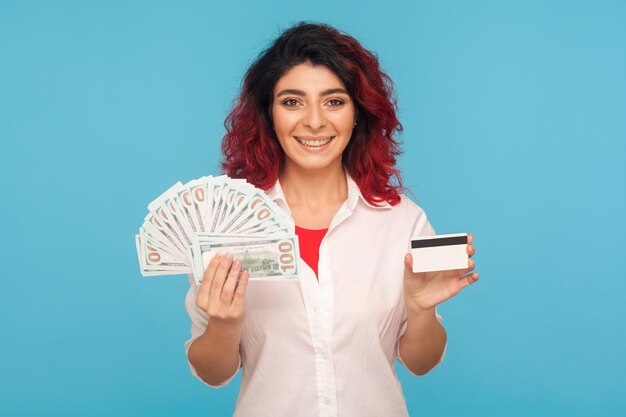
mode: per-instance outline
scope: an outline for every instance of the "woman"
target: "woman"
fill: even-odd
[[[401,181],[394,161],[400,150],[392,135],[402,128],[395,115],[391,80],[380,70],[376,56],[362,47],[355,39],[327,25],[301,23],[283,32],[268,49],[263,52],[246,73],[239,99],[226,121],[223,168],[229,176],[243,178],[262,189],[294,219],[301,246],[300,279],[293,282],[248,282],[248,275],[230,253],[214,257],[206,271],[201,285],[190,289],[185,305],[192,319],[192,338],[185,344],[192,373],[214,388],[228,383],[242,366],[242,381],[235,416],[408,416],[402,391],[393,365],[396,357],[415,375],[424,375],[443,359],[447,337],[435,307],[478,279],[472,260],[468,269],[428,273],[413,273],[408,248],[412,237],[435,234],[422,209],[400,193]],[[475,252],[470,235],[467,249],[470,256]]]

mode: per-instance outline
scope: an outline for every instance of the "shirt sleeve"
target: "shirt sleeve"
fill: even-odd
[[[184,345],[188,364],[192,375],[198,379],[204,384],[213,388],[218,388],[226,385],[232,381],[241,366],[241,357],[239,354],[239,364],[236,371],[226,380],[216,385],[209,384],[199,376],[194,366],[189,361],[188,355],[189,349],[193,341],[204,333],[208,324],[209,316],[196,305],[196,297],[199,286],[195,285],[194,278],[190,274],[189,278],[190,284],[190,288],[187,293],[185,301],[185,308],[191,319],[191,338],[186,341]]]
[[[424,211],[420,207],[419,210],[418,215],[413,228],[411,238],[423,236],[435,236],[435,231],[428,220]],[[407,323],[407,316],[406,309],[403,307],[403,317],[397,339],[396,346],[396,357],[401,364],[409,371],[409,373],[415,376],[419,376],[411,371],[406,365],[402,359],[400,353],[400,340],[406,331]],[[445,356],[447,348],[447,338],[440,358],[431,371],[437,367],[443,360]],[[435,308],[436,317],[439,323],[442,324],[443,320],[441,315],[437,312],[437,308]],[[408,242],[409,247],[410,249],[410,242]]]

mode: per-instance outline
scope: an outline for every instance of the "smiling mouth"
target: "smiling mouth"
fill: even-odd
[[[322,138],[318,138],[298,137],[294,136],[295,139],[300,143],[306,146],[311,147],[319,147],[323,146],[327,144],[335,138],[335,136],[333,136]]]

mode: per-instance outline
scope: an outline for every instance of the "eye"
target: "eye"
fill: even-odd
[[[338,107],[346,103],[343,100],[339,99],[331,99],[327,102],[333,107]]]
[[[283,101],[282,104],[288,107],[293,107],[297,105],[298,103],[296,99],[290,98]]]

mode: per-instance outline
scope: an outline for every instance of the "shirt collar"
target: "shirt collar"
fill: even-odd
[[[393,207],[386,201],[379,202],[380,205],[373,205],[365,199],[358,185],[346,171],[346,173],[348,192],[348,197],[347,202],[349,207],[353,210],[360,198],[360,200],[365,204],[371,208],[376,209],[388,209]],[[283,190],[278,179],[277,179],[274,185],[269,189],[266,192],[271,199],[276,202],[281,201],[286,206],[288,206],[284,194]]]

